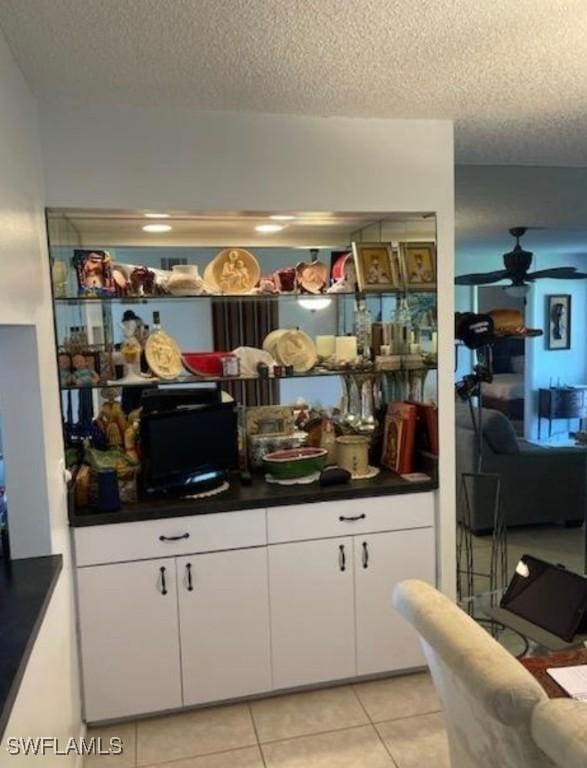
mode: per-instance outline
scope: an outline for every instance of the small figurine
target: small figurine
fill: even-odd
[[[65,387],[70,385],[73,383],[72,370],[72,363],[70,355],[66,353],[60,353],[58,356],[60,387]]]
[[[99,383],[99,377],[94,368],[93,356],[85,356],[82,354],[74,354],[72,360],[73,369],[72,378],[72,383],[76,386],[91,386]]]
[[[130,273],[130,293],[135,296],[150,296],[155,295],[156,291],[155,280],[155,273],[144,266],[138,266]]]
[[[141,373],[141,358],[142,346],[137,336],[144,337],[144,326],[140,317],[130,310],[124,313],[122,321],[120,325],[124,335],[124,339],[121,345],[120,351],[124,368],[124,374],[122,379],[117,380],[116,384],[124,384],[144,382],[146,377]]]
[[[140,461],[138,450],[141,408],[131,411],[128,416],[127,424],[124,434],[124,448],[126,457],[129,462],[134,465],[138,465]]]
[[[275,294],[279,293],[275,278],[272,274],[268,276],[261,276],[259,284],[254,290],[254,294]]]
[[[120,404],[116,399],[118,394],[117,388],[110,387],[101,390],[101,397],[105,400],[96,420],[97,425],[105,435],[108,449],[121,449],[125,444],[125,433],[127,426],[127,420]]]

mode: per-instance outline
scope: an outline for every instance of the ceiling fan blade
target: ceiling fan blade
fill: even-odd
[[[575,267],[561,267],[557,268],[553,268],[536,271],[527,274],[526,279],[529,281],[533,281],[537,279],[551,278],[552,279],[583,279],[587,278],[587,273],[580,272],[579,273]]]
[[[458,276],[455,279],[455,285],[481,285],[494,283],[508,277],[508,273],[507,270],[498,270],[498,271],[483,273],[474,273]]]

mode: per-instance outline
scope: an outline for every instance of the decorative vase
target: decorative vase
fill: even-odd
[[[52,271],[52,278],[54,293],[55,298],[64,298],[66,295],[66,288],[68,276],[66,263],[58,260],[53,262]]]
[[[336,440],[337,449],[336,452],[338,465],[348,471],[355,478],[367,475],[369,471],[368,456],[369,437],[356,435],[339,436]]]
[[[199,274],[197,265],[174,265],[166,287],[170,294],[179,296],[186,295],[197,295],[202,293],[204,289],[203,280]]]

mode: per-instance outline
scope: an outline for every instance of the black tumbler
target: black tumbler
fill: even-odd
[[[116,470],[112,469],[106,469],[99,472],[97,477],[98,495],[97,505],[99,510],[105,512],[113,512],[119,510],[121,505],[119,492],[118,481]]]

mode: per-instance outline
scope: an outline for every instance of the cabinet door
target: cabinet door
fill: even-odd
[[[184,704],[189,705],[252,694],[270,690],[269,609],[268,594],[267,551],[265,547],[198,555],[177,559],[177,567]]]
[[[273,687],[277,689],[354,676],[355,666],[353,568],[353,543],[351,537],[269,546],[269,566]]]
[[[182,702],[179,657],[179,644],[175,563],[173,558],[88,567],[77,569],[78,595],[80,623],[82,667],[86,720],[96,721],[180,707]]]
[[[357,675],[364,675],[423,666],[425,662],[416,633],[392,606],[392,593],[395,585],[404,579],[417,578],[435,585],[435,559],[434,530],[430,528],[367,535],[354,537],[357,651]]]

